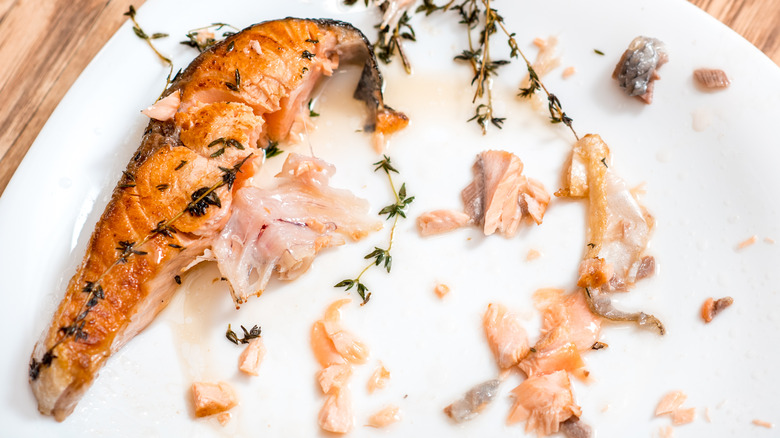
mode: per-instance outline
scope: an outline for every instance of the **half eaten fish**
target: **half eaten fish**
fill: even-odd
[[[331,20],[307,20],[290,18],[253,25],[202,52],[163,94],[165,102],[147,112],[152,117],[139,148],[128,165],[90,239],[82,264],[73,276],[48,328],[35,346],[29,366],[29,378],[40,412],[64,421],[93,382],[109,357],[148,325],[172,298],[183,269],[213,244],[234,213],[250,199],[264,196],[263,192],[240,190],[254,171],[254,158],[264,156],[259,146],[286,138],[297,114],[320,77],[329,75],[342,61],[362,62],[363,70],[354,97],[366,103],[369,115],[363,130],[385,135],[406,125],[406,117],[384,105],[381,89],[382,81],[370,44],[360,31],[348,23]],[[316,227],[342,232],[344,225],[317,215],[304,217],[305,226],[297,224],[299,214],[297,209],[291,214],[272,214],[262,225],[274,224],[277,234],[300,228],[310,232]],[[313,171],[281,176],[276,189],[286,185],[317,186],[328,172],[328,165],[312,160]],[[310,245],[300,255],[289,245],[272,265],[284,267],[287,276],[300,274],[312,257]],[[256,292],[262,283],[243,283],[246,272],[235,274],[234,294],[242,300],[249,291]],[[374,228],[368,223],[349,230],[356,237]],[[294,189],[281,204],[292,202]],[[322,190],[323,196],[337,195]],[[306,201],[311,206],[313,193]],[[349,204],[361,204],[350,198]]]

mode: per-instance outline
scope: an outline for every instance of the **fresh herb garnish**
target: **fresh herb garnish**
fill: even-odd
[[[399,173],[397,169],[393,166],[389,157],[383,154],[383,159],[373,164],[375,167],[374,171],[383,171],[387,175],[389,184],[394,194],[395,202],[381,209],[378,215],[387,215],[386,220],[394,218],[390,233],[387,249],[374,246],[374,250],[364,256],[364,259],[372,261],[354,278],[342,280],[333,286],[337,288],[344,287],[347,292],[354,287],[363,301],[360,305],[365,305],[369,300],[371,296],[370,290],[361,280],[362,276],[373,266],[378,266],[383,265],[388,274],[392,267],[392,257],[390,252],[392,248],[394,240],[394,235],[399,218],[406,218],[406,210],[410,204],[414,201],[414,196],[407,197],[405,182],[397,192],[392,177],[392,173]]]
[[[190,30],[186,35],[186,40],[179,43],[196,49],[201,53],[213,45],[218,41],[213,33],[221,30],[226,27],[227,27],[233,30],[222,32],[222,38],[225,38],[236,33],[240,29],[225,23],[212,23],[214,24]],[[227,52],[232,51],[235,45],[231,42],[227,48]]]
[[[169,67],[169,72],[166,79],[166,83],[163,92],[167,89],[171,82],[171,78],[173,74],[173,64],[171,60],[159,52],[152,42],[152,40],[166,37],[169,35],[162,33],[153,33],[152,35],[148,35],[141,27],[136,18],[136,10],[133,5],[130,5],[128,11],[123,14],[131,19],[134,25],[133,28],[134,33],[141,39],[145,41],[161,61]],[[162,98],[162,92],[160,96]]]
[[[264,149],[266,159],[271,158],[278,155],[283,153],[284,151],[278,148],[278,142],[271,141]]]
[[[313,108],[313,99],[311,99],[308,104],[309,116],[312,117],[319,117],[320,115],[320,114],[314,111]]]
[[[226,87],[231,90],[235,92],[239,92],[240,90],[240,86],[241,80],[240,73],[238,69],[235,69],[234,76],[234,81],[233,83],[227,82],[225,82]]]
[[[602,51],[598,49],[594,49],[594,53],[595,53],[602,56],[606,55]]]
[[[243,332],[243,337],[239,339],[236,333],[231,329],[230,323],[226,332],[226,338],[233,343],[237,345],[241,344],[245,344],[249,343],[253,339],[261,337],[261,327],[255,324],[249,331],[242,325],[240,326]]]

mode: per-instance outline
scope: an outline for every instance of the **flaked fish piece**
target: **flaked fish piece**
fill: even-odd
[[[399,407],[394,405],[388,405],[369,417],[367,425],[368,426],[376,428],[381,428],[386,427],[401,420],[400,411]]]
[[[173,82],[161,99],[159,119],[151,119],[138,150],[130,161],[92,235],[84,259],[69,284],[51,322],[34,348],[29,367],[29,378],[40,412],[64,421],[93,382],[109,357],[148,325],[172,298],[181,271],[208,248],[234,212],[234,196],[252,175],[263,154],[258,146],[287,138],[291,124],[319,78],[329,75],[341,62],[358,62],[364,66],[354,97],[366,103],[369,115],[362,130],[386,134],[405,125],[406,117],[383,104],[382,79],[369,43],[359,30],[346,23],[332,20],[306,20],[290,18],[258,24],[215,44],[201,54]],[[176,94],[180,100],[174,115],[170,116]]]
[[[323,393],[326,394],[330,393],[333,389],[345,387],[347,381],[351,375],[352,371],[352,366],[348,364],[334,364],[324,368],[318,372],[317,377],[318,382]]]
[[[319,412],[318,423],[323,430],[334,433],[346,434],[351,431],[354,425],[354,413],[351,395],[348,389],[344,387],[336,387],[330,391],[323,406]]]
[[[654,224],[654,219],[641,205],[634,194],[612,168],[610,152],[605,142],[597,135],[589,134],[578,141],[574,146],[564,180],[564,187],[555,195],[573,197],[588,197],[587,242],[585,255],[581,263],[578,284],[583,290],[588,306],[593,313],[614,321],[630,321],[663,334],[666,330],[657,318],[643,312],[625,312],[614,307],[609,294],[614,291],[628,291],[638,279],[651,275],[648,269],[656,264],[645,253]]]
[[[281,171],[267,188],[247,187],[236,193],[233,214],[212,245],[220,272],[229,282],[236,305],[244,304],[250,295],[260,295],[273,275],[284,280],[294,280],[308,269],[318,252],[326,248],[344,244],[346,238],[357,240],[381,228],[381,222],[368,215],[368,202],[353,196],[350,191],[329,187],[329,179],[336,170],[333,166],[317,158],[290,154]]]
[[[500,369],[507,369],[516,365],[528,354],[530,349],[526,332],[518,316],[507,309],[503,304],[490,303],[483,317],[483,324],[488,342]]]
[[[731,82],[726,73],[722,69],[700,68],[693,71],[693,78],[699,86],[707,90],[720,90],[729,87]]]
[[[367,383],[367,389],[370,394],[374,392],[378,389],[382,389],[386,387],[390,379],[390,372],[386,369],[384,365],[380,363],[380,364],[375,370],[370,377]]]
[[[471,222],[481,226],[485,235],[499,232],[508,238],[516,233],[521,221],[525,217],[533,218],[536,223],[540,223],[550,199],[549,195],[541,184],[522,175],[523,162],[511,152],[490,150],[479,154],[473,168],[474,180],[462,191],[461,195],[465,208],[465,213],[471,218]]]
[[[630,43],[628,48],[622,55],[613,72],[612,77],[617,80],[619,85],[628,96],[635,96],[647,104],[652,103],[655,80],[660,78],[657,71],[662,65],[668,61],[668,53],[664,43],[657,39],[643,36],[638,36]]]
[[[663,396],[656,408],[655,415],[658,416],[668,414],[680,408],[687,398],[687,395],[682,391],[671,391]]]
[[[703,320],[707,323],[711,322],[716,315],[726,308],[733,304],[733,299],[730,297],[726,297],[715,300],[711,297],[706,299],[702,306],[701,311],[701,315]]]
[[[334,301],[327,309],[323,318],[314,323],[311,334],[311,345],[316,358],[323,368],[336,364],[350,363],[355,364],[361,364],[367,361],[369,353],[368,347],[344,327],[341,322],[340,308],[351,302],[350,298]]]
[[[463,397],[450,405],[444,408],[444,413],[457,423],[468,421],[474,418],[489,404],[496,398],[500,384],[500,380],[494,379],[479,384],[470,389]]]
[[[509,424],[525,421],[525,432],[535,432],[540,436],[547,436],[559,431],[562,423],[571,418],[581,416],[581,410],[574,400],[571,384],[566,371],[557,371],[550,374],[530,377],[512,390],[515,401],[507,420]]]
[[[419,233],[423,236],[427,236],[439,234],[447,232],[466,226],[471,219],[468,214],[458,211],[457,210],[436,210],[424,213],[418,217],[417,222]]]
[[[234,390],[225,382],[212,383],[206,382],[197,382],[192,385],[192,393],[195,417],[203,417],[212,415],[222,413],[236,406],[238,402]]]
[[[541,336],[534,346],[532,352],[519,364],[519,368],[528,376],[535,376],[552,373],[561,370],[568,371],[579,377],[584,378],[588,375],[584,368],[585,364],[582,358],[582,354],[592,349],[598,340],[601,326],[600,318],[591,313],[583,296],[578,293],[564,294],[562,290],[554,289],[542,289],[533,295],[542,316]]]
[[[258,376],[260,365],[266,353],[266,349],[262,338],[255,338],[249,342],[239,357],[239,370],[249,375]]]

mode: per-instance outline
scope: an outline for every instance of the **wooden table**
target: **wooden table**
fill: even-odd
[[[60,100],[92,58],[127,18],[123,14],[131,3],[138,8],[144,0],[0,0],[0,65],[0,181],[0,195],[40,130]],[[780,66],[780,0],[689,0],[739,33],[763,51]]]

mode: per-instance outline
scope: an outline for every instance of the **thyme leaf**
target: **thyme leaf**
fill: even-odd
[[[221,201],[212,187],[203,187],[195,191],[191,196],[191,201],[186,208],[186,210],[191,216],[198,217],[205,215],[209,206],[216,206],[217,208],[221,208]]]
[[[283,153],[284,151],[278,148],[278,142],[271,141],[264,149],[265,153],[265,158],[268,159]]]
[[[240,326],[243,332],[243,337],[238,339],[238,335],[232,330],[230,323],[226,332],[226,338],[230,341],[237,345],[243,344],[247,344],[253,339],[261,337],[261,327],[258,325],[254,325],[249,331],[242,325]]]

